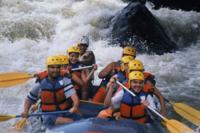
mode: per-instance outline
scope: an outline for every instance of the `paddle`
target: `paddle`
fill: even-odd
[[[23,118],[21,119],[16,122],[15,123],[12,127],[12,129],[17,129],[18,131],[22,131],[24,129],[28,122],[28,119],[27,118]]]
[[[158,112],[150,106],[147,106],[148,110],[149,109],[162,119],[164,121],[164,125],[166,126],[170,133],[183,133],[194,132],[193,130],[188,127],[184,124],[176,120],[172,119],[171,120],[166,118],[166,117],[163,116]],[[131,94],[132,96],[136,96],[133,92],[128,89],[122,84],[118,81],[116,81],[118,85],[122,86],[124,90],[125,90]]]
[[[21,72],[10,72],[8,73],[1,73],[0,76],[0,87],[7,87],[12,86],[23,83],[30,79],[31,78],[35,77],[34,76],[30,74]]]
[[[84,111],[87,109],[82,109],[82,107],[86,107],[88,110],[88,108],[93,109],[89,112],[90,114],[91,115],[92,115],[96,113],[97,113],[104,108],[104,105],[101,103],[92,102],[83,100],[80,100],[80,107],[81,113],[83,110],[83,113],[87,111]],[[19,120],[13,125],[14,128],[19,130],[23,130],[27,123],[28,118],[27,120],[27,118],[23,118]],[[39,101],[38,103],[34,105],[33,110],[31,112],[37,111],[35,110],[39,107],[38,106]]]
[[[0,87],[8,87],[16,85],[21,84],[32,78],[34,78],[34,75],[22,72],[10,72],[8,73],[1,73],[0,76]],[[94,66],[87,66],[83,67],[77,68],[72,69],[72,71],[76,71],[84,69],[92,68]]]
[[[169,101],[169,100],[166,99],[164,100],[171,104],[176,112],[184,118],[189,121],[196,125],[196,126],[200,126],[200,113],[199,111],[195,109],[190,106],[183,103],[178,103]]]
[[[57,111],[53,112],[44,112],[32,114],[28,115],[28,117],[32,117],[44,115],[48,115],[61,114],[63,113],[72,114],[68,111]],[[0,115],[0,123],[2,121],[6,121],[11,119],[14,118],[19,118],[23,116],[20,115]]]
[[[19,130],[23,130],[26,125],[28,121],[28,119],[27,118],[23,118],[21,119],[16,122],[15,123],[13,126],[14,128]],[[38,108],[38,106],[40,102],[40,101],[36,103],[31,109],[30,113],[31,113],[35,112]]]
[[[72,71],[76,71],[84,69],[88,69],[93,67],[91,64],[90,66],[86,66],[77,68],[71,69]]]

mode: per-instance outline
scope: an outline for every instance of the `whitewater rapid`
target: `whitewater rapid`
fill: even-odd
[[[0,0],[0,72],[16,72],[16,71],[32,73],[32,74],[45,69],[45,65],[44,63],[47,56],[57,54],[65,54],[67,47],[72,45],[77,42],[82,35],[90,35],[90,49],[94,51],[99,68],[95,74],[97,75],[100,70],[107,64],[111,62],[120,59],[122,50],[120,47],[108,46],[109,22],[110,18],[126,6],[128,4],[118,0],[53,0]],[[157,86],[166,98],[177,101],[184,102],[196,108],[200,109],[200,81],[200,23],[200,13],[195,12],[193,11],[187,12],[179,10],[171,10],[166,8],[162,8],[158,10],[153,10],[149,4],[147,4],[148,8],[152,12],[162,25],[171,39],[177,43],[180,49],[174,53],[165,54],[160,56],[156,55],[138,54],[137,58],[142,60],[145,66],[146,71],[149,71],[156,75]],[[34,84],[34,78],[23,84],[8,88],[0,88],[0,114],[21,114],[23,107],[23,101],[27,94]],[[6,122],[0,123],[0,133],[6,133],[9,127],[16,121],[14,119]],[[99,84],[100,80],[96,76],[95,80],[95,84]]]

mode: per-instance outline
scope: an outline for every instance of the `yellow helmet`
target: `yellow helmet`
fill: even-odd
[[[121,58],[121,62],[125,64],[130,62],[131,61],[135,59],[131,56],[124,56]]]
[[[69,60],[67,55],[58,55],[58,57],[59,57],[61,62],[59,63],[62,65],[68,65],[69,64]]]
[[[134,71],[130,73],[129,74],[128,85],[130,89],[131,86],[131,80],[140,80],[144,81],[144,76],[142,72],[138,71]]]
[[[135,57],[136,55],[136,49],[133,47],[127,46],[123,48],[123,55],[129,55]]]
[[[144,67],[142,62],[139,60],[135,59],[135,60],[130,61],[128,65],[129,71],[144,71]]]
[[[46,67],[48,67],[50,65],[61,65],[61,58],[57,56],[49,56],[46,61]]]
[[[80,49],[76,46],[72,46],[68,48],[67,51],[68,55],[70,53],[80,53]]]
[[[121,66],[120,64],[121,68],[121,71],[125,71],[125,64],[129,63],[130,61],[134,59],[132,56],[123,56],[121,59]]]
[[[129,74],[129,81],[134,80],[144,80],[144,76],[142,72],[138,71],[134,71],[130,73]]]

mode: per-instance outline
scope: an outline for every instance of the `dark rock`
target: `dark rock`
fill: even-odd
[[[143,4],[147,3],[146,2],[146,0],[123,0],[121,1],[128,2],[141,2]]]
[[[171,9],[177,9],[177,10],[179,9],[187,11],[192,11],[190,10],[198,11],[199,13],[200,9],[200,0],[122,0],[125,2],[132,2],[139,1],[143,2],[148,1],[152,2],[155,6],[154,9],[158,9],[162,7],[167,7]]]
[[[112,34],[112,38],[114,43],[118,43],[122,44],[125,42],[133,42],[137,50],[141,52],[147,52],[151,53],[162,54],[166,52],[171,52],[177,49],[177,47],[175,43],[171,41],[160,24],[159,23],[145,6],[139,2],[132,2],[127,6],[117,15],[113,18],[111,22]]]
[[[199,13],[200,9],[200,0],[147,0],[150,1],[156,6],[153,8],[158,9],[161,7],[167,7],[171,9],[181,9],[187,11],[192,11],[190,10],[198,11]]]

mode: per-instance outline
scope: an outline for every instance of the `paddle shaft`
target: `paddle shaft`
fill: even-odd
[[[28,115],[28,117],[31,117],[45,115],[51,115],[60,114],[67,113],[68,115],[72,114],[70,112],[65,110],[66,111],[62,111],[50,112],[44,112],[32,114]],[[22,115],[16,115],[16,118],[22,117]]]
[[[49,115],[60,114],[67,113],[68,115],[72,114],[70,112],[65,110],[66,111],[62,111],[50,112],[44,112],[32,114],[28,115],[28,117],[31,117],[45,115]],[[100,105],[100,103],[95,103],[87,101],[81,100],[81,102],[85,103],[83,102],[87,103],[96,104]],[[22,115],[16,115],[16,118],[22,117]],[[102,105],[102,104],[101,103],[101,105]]]
[[[15,81],[22,80],[26,80],[27,78],[27,80],[31,78],[34,78],[36,76],[29,74],[31,75],[28,75],[16,78],[6,79],[0,79],[0,82],[5,82],[14,81],[17,80]],[[85,67],[76,68],[72,69],[72,71],[76,71],[84,69],[92,68],[94,66],[83,66]]]
[[[92,66],[86,66],[78,68],[75,68],[71,70],[74,71],[85,69],[92,68],[94,66],[90,65]]]
[[[0,80],[0,82],[3,82],[15,80],[23,80],[27,79],[34,78],[34,76],[31,76],[27,77],[23,77],[10,79],[2,80]]]

